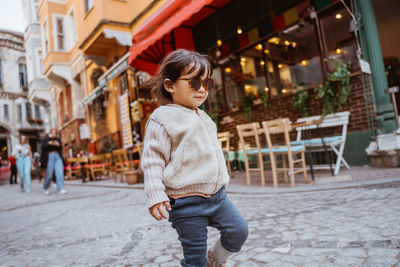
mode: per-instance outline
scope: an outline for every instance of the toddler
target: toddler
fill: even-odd
[[[162,61],[156,76],[152,81],[152,90],[154,95],[161,104],[152,114],[147,123],[141,166],[144,174],[145,189],[150,213],[157,220],[167,219],[164,207],[169,211],[169,220],[177,232],[183,248],[184,258],[181,262],[181,266],[225,266],[226,259],[232,254],[240,250],[248,235],[248,227],[246,222],[228,198],[224,190],[229,181],[229,177],[223,153],[217,138],[217,129],[215,124],[207,114],[198,108],[208,98],[208,91],[213,89],[214,83],[211,77],[212,73],[212,67],[205,57],[195,52],[180,49],[172,52]],[[207,253],[207,226],[216,227],[220,232],[220,238]]]

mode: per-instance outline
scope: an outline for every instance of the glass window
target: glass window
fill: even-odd
[[[328,68],[331,69],[335,66],[335,60],[342,60],[346,62],[351,62],[352,68],[353,69],[359,68],[359,63],[357,57],[356,51],[357,51],[355,39],[352,31],[351,30],[351,21],[352,19],[348,12],[344,8],[337,10],[333,10],[326,15],[320,18],[325,37],[325,46],[327,53],[328,58],[331,59],[328,63]]]
[[[19,66],[19,74],[20,86],[23,87],[27,86],[27,81],[26,64],[20,63]]]
[[[275,96],[295,90],[294,84],[311,85],[315,85],[323,82],[322,70],[319,50],[315,32],[315,26],[310,22],[301,20],[300,22],[282,31],[277,35],[268,39],[264,44],[263,50],[268,68],[269,87],[271,96]]]
[[[27,103],[29,102],[25,103],[26,113],[26,117],[27,119],[32,118],[33,118],[32,114],[31,103]]]
[[[87,13],[93,8],[94,4],[94,0],[85,0],[85,12]]]
[[[58,50],[63,50],[65,49],[65,45],[64,41],[65,41],[64,35],[64,31],[63,18],[56,18],[56,23],[57,41],[57,46]]]
[[[207,102],[208,110],[215,112],[218,112],[226,110],[225,103],[225,97],[223,89],[222,82],[221,69],[216,67],[213,71],[212,77],[215,81],[215,85],[213,90],[209,92],[209,96]]]
[[[17,119],[20,124],[22,121],[22,106],[23,105],[19,104],[17,106]]]
[[[41,118],[40,106],[36,105],[34,106],[35,108],[35,118],[38,120],[42,119]]]
[[[4,120],[9,121],[9,106],[8,104],[4,104]]]

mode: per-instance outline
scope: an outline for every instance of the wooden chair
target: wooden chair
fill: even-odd
[[[65,174],[65,178],[68,179],[73,179],[73,175],[74,176],[78,179],[80,178],[81,170],[80,159],[78,158],[67,158],[67,165]]]
[[[217,135],[223,152],[226,157],[226,162],[229,175],[231,175],[231,170],[230,157],[229,159],[230,153],[230,132],[228,131],[224,132],[219,132]]]
[[[104,162],[106,171],[108,174],[109,177],[114,170],[113,169],[113,164],[112,155],[111,153],[107,153],[105,154],[104,155]]]
[[[250,177],[250,172],[255,171],[259,172],[260,181],[262,186],[265,186],[265,177],[264,166],[270,162],[264,160],[264,156],[269,156],[269,149],[261,147],[259,135],[263,133],[259,123],[250,123],[236,126],[238,132],[240,145],[243,152],[246,175],[246,182],[248,186],[251,184]],[[251,163],[255,163],[256,167],[251,169],[250,165]],[[252,156],[256,158],[255,162],[250,162]],[[250,142],[246,141],[251,138]],[[249,144],[253,143],[253,146],[249,145]]]
[[[289,133],[291,130],[290,122],[288,118],[283,118],[285,119],[280,119],[262,122],[263,128],[267,142],[270,156],[273,179],[274,186],[276,187],[278,183],[278,179],[277,178],[278,172],[282,172],[284,175],[285,182],[287,182],[287,176],[289,172],[290,178],[290,182],[291,188],[295,186],[295,173],[303,172],[305,182],[308,182],[305,158],[305,145],[291,145]],[[271,135],[283,135],[285,141],[280,145],[273,144],[271,140]],[[276,156],[282,157],[279,163]],[[297,155],[300,155],[300,158],[297,158]],[[277,164],[280,163],[281,167]],[[300,164],[300,167],[296,166]]]
[[[120,182],[123,183],[123,177],[125,172],[130,170],[130,167],[128,159],[127,150],[123,148],[115,150],[112,151],[112,156],[114,164],[114,170],[116,173],[120,173]],[[116,174],[114,177],[114,182],[116,182],[117,178]]]
[[[103,155],[95,155],[88,158],[88,169],[90,173],[93,180],[96,180],[99,173],[102,177],[108,172],[106,171],[105,156]]]

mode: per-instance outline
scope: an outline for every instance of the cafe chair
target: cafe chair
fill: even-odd
[[[231,171],[230,156],[230,132],[228,131],[224,131],[226,132],[219,132],[217,135],[223,152],[226,159],[227,168],[229,175],[231,175]]]
[[[73,176],[78,179],[80,178],[81,168],[80,161],[79,163],[79,158],[67,158],[67,164],[65,174],[65,178],[68,179],[73,179]]]
[[[265,161],[264,158],[265,156],[269,156],[269,149],[261,147],[260,139],[259,135],[263,132],[261,128],[259,123],[255,122],[256,123],[251,123],[239,125],[236,126],[239,138],[240,146],[244,157],[244,161],[246,176],[246,183],[248,187],[251,184],[250,173],[254,171],[259,172],[259,176],[262,186],[265,186],[265,174],[264,169],[265,165],[269,164],[269,161]],[[252,163],[256,167],[251,167]]]
[[[289,133],[291,130],[290,122],[288,118],[283,119],[279,119],[268,121],[263,121],[262,124],[263,130],[267,141],[271,164],[274,186],[277,186],[278,180],[278,173],[283,173],[285,182],[287,182],[288,174],[290,175],[290,186],[295,188],[295,174],[302,172],[306,183],[308,182],[305,158],[305,145],[291,145]],[[283,142],[280,144],[273,144],[272,141],[271,135],[274,135],[275,139],[283,137]],[[280,159],[278,162],[278,156]]]
[[[95,155],[88,158],[88,165],[91,177],[92,177],[93,181],[97,180],[98,175],[100,175],[102,178],[107,173],[106,166],[105,157],[102,153],[101,155]]]

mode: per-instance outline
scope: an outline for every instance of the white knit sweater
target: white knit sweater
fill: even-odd
[[[207,114],[201,110],[192,110],[176,104],[170,104],[158,108],[153,112],[148,121],[146,131],[143,154],[141,160],[141,167],[144,173],[145,189],[149,207],[161,202],[169,200],[168,196],[175,195],[173,196],[199,193],[202,194],[214,194],[223,186],[229,182],[229,178],[222,150],[217,137],[217,130],[215,124]]]

